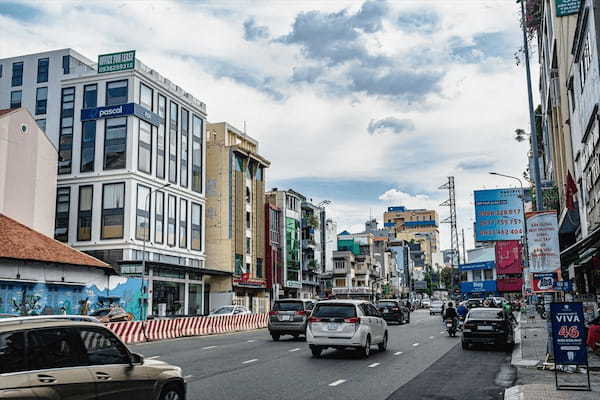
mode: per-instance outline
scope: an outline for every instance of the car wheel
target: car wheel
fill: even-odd
[[[403,325],[404,323],[404,318],[401,316],[397,321],[398,325]]]
[[[184,399],[183,392],[182,388],[178,386],[174,385],[168,385],[162,391],[160,396],[160,400],[182,400]]]
[[[322,348],[317,346],[312,345],[311,344],[310,349],[312,353],[312,356],[316,358],[320,357],[323,350]]]
[[[387,350],[388,340],[388,334],[389,333],[385,332],[384,337],[382,343],[378,344],[378,350],[381,352],[383,352]]]
[[[362,356],[367,359],[370,355],[371,347],[371,339],[370,335],[367,335],[365,346],[361,349]]]
[[[466,350],[470,350],[470,345],[467,343],[463,341],[464,342],[461,342],[462,349]]]
[[[279,341],[280,337],[280,335],[275,333],[271,333],[271,338],[272,336],[273,341]]]

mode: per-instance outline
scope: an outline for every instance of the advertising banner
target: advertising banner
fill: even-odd
[[[463,264],[459,264],[459,267],[460,271],[470,271],[475,270],[492,269],[496,266],[494,261],[487,261],[485,262],[479,262]]]
[[[461,282],[460,286],[462,293],[485,293],[496,292],[497,289],[495,280],[488,280],[486,281],[481,281]]]
[[[423,280],[419,280],[414,282],[414,289],[417,290],[423,290],[427,289],[427,282]]]
[[[560,252],[558,236],[558,227],[556,211],[553,210],[549,211],[529,212],[526,214],[527,224],[527,237],[529,252],[529,262],[530,260],[529,270],[531,273],[554,272],[559,270],[561,266],[560,259]]]
[[[510,188],[506,189],[480,190],[474,192],[476,220],[475,227],[477,241],[492,241],[519,240],[522,238],[524,230],[522,195],[521,189]]]
[[[523,264],[522,259],[522,247],[519,241],[500,241],[495,243],[496,270],[498,275],[511,274],[517,274],[522,273]]]
[[[533,273],[532,288],[535,293],[542,292],[555,292],[555,284],[557,280],[557,273]]]
[[[497,279],[497,290],[500,292],[521,292],[523,285],[523,278],[504,278],[502,279]]]
[[[556,9],[557,17],[560,17],[578,13],[579,5],[580,7],[580,0],[556,0]]]
[[[135,66],[135,49],[130,51],[121,52],[99,55],[98,58],[98,73],[104,73],[127,70],[132,70]]]
[[[572,292],[573,288],[573,285],[571,280],[568,280],[564,281],[556,281],[555,284],[555,289],[558,290],[568,292]]]
[[[552,329],[552,335],[555,363],[559,365],[587,365],[588,361],[587,348],[585,340],[585,332],[583,311],[583,307],[582,303],[550,303],[550,310]]]

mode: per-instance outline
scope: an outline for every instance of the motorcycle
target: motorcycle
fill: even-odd
[[[455,337],[456,335],[457,330],[456,319],[453,319],[449,318],[451,319],[446,319],[446,328],[450,337]]]
[[[546,312],[544,304],[540,304],[542,303],[536,305],[536,309],[542,319],[546,319]]]

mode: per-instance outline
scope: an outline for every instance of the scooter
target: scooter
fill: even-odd
[[[456,320],[449,318],[451,319],[446,319],[446,328],[450,337],[454,337],[456,336],[457,328]]]

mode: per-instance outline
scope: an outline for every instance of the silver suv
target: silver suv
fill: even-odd
[[[281,335],[291,335],[297,338],[301,335],[305,335],[308,318],[315,304],[314,300],[302,299],[281,299],[274,302],[272,310],[269,314],[268,329],[271,336],[274,341],[278,341]]]
[[[185,400],[186,387],[180,368],[157,360],[144,360],[142,356],[131,352],[109,329],[89,318],[81,317],[50,316],[0,319],[0,398],[21,399],[88,399],[93,398],[139,400]]]

